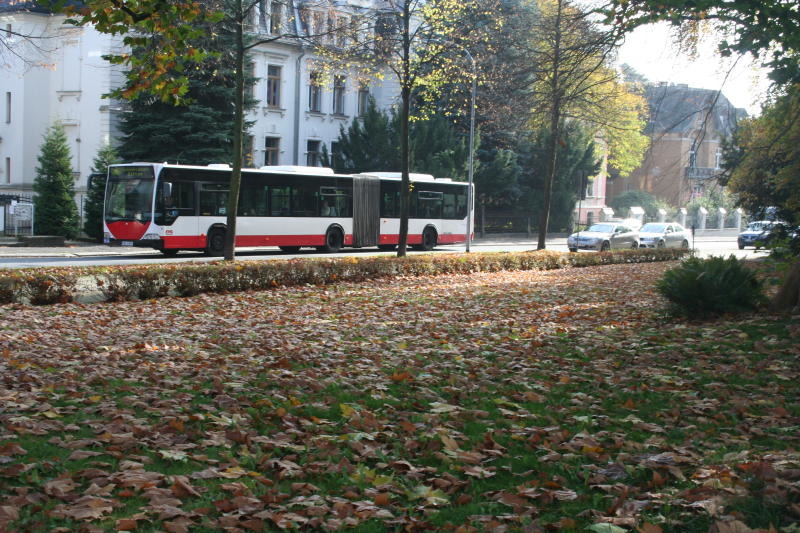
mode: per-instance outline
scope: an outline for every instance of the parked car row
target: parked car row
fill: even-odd
[[[580,250],[606,251],[611,249],[638,248],[689,248],[690,232],[678,223],[649,223],[639,228],[639,224],[634,221],[609,221],[592,225],[587,230],[576,232],[569,236],[567,242],[569,250],[574,253]]]

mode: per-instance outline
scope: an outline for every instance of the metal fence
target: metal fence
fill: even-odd
[[[33,204],[33,197],[28,195],[0,195],[0,225],[0,234],[7,236],[24,236],[33,235],[33,215],[34,211]]]

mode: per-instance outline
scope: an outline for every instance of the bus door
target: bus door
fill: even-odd
[[[372,176],[353,176],[353,247],[362,247],[376,246],[378,242],[380,229],[380,178]]]
[[[200,247],[201,245],[197,239],[198,231],[198,222],[196,210],[196,183],[189,181],[165,181],[160,182],[156,197],[155,223],[163,227],[163,239],[166,248],[179,247]]]

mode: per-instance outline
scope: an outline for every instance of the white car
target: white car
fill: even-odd
[[[585,250],[606,251],[612,249],[624,249],[628,248],[635,249],[639,247],[639,233],[628,226],[628,225],[617,222],[605,222],[592,225],[586,230],[574,233],[568,237],[567,241],[568,247],[571,252],[575,252],[579,250]]]
[[[681,248],[688,249],[691,235],[689,231],[681,225],[677,223],[654,222],[648,223],[639,229],[640,247],[645,248]]]

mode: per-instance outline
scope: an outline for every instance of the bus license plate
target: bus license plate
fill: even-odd
[[[121,246],[133,246],[133,241],[121,241]]]

